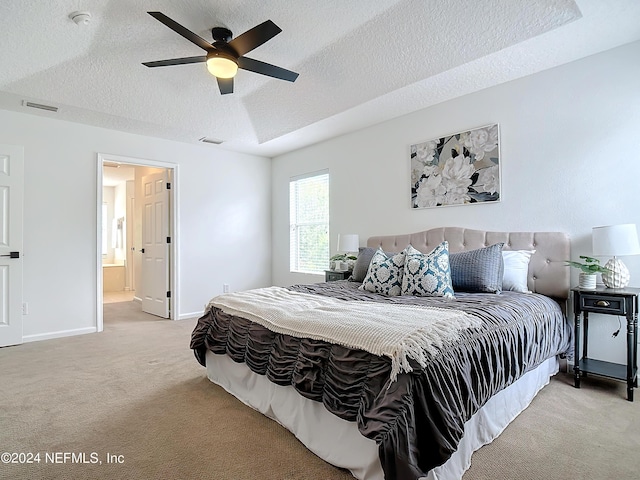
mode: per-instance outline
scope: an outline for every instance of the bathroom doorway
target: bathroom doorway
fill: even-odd
[[[98,331],[102,331],[104,303],[130,302],[141,310],[161,318],[175,318],[176,304],[170,292],[176,289],[175,260],[176,243],[174,214],[176,210],[175,199],[176,165],[133,158],[99,154],[98,159],[98,281]]]
[[[135,184],[136,166],[123,164],[115,162],[103,162],[102,213],[101,226],[103,294],[103,303],[116,303],[134,300],[136,295],[135,284],[135,271],[133,261],[133,256],[135,247],[133,241],[135,225],[134,219],[135,201]]]

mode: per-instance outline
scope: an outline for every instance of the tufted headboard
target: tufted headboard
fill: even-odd
[[[374,236],[367,239],[367,246],[376,248],[380,245],[384,251],[393,252],[399,252],[410,244],[418,250],[424,253],[428,253],[444,240],[448,241],[450,253],[453,253],[481,248],[497,243],[504,242],[503,250],[536,250],[535,254],[531,257],[528,276],[528,288],[534,292],[559,299],[567,299],[569,295],[570,273],[569,268],[565,266],[565,261],[570,258],[570,242],[567,234],[559,232],[494,232],[453,227],[442,227],[405,235]]]

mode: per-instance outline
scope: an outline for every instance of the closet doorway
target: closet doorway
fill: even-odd
[[[140,310],[163,318],[175,319],[177,310],[176,299],[170,294],[176,290],[176,247],[177,241],[175,224],[177,166],[173,164],[104,154],[98,154],[97,291],[97,330],[103,331],[103,306],[105,302],[129,301],[139,305]]]

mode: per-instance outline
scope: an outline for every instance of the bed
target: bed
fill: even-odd
[[[569,353],[573,342],[564,311],[569,291],[569,272],[564,263],[570,254],[568,235],[556,232],[492,232],[452,227],[443,227],[407,235],[370,237],[366,243],[370,250],[381,249],[369,267],[365,281],[344,281],[268,289],[270,303],[274,291],[286,301],[301,299],[319,305],[315,314],[342,318],[357,329],[363,312],[386,314],[390,322],[413,315],[428,314],[433,342],[419,350],[369,347],[369,342],[354,343],[348,333],[342,338],[316,329],[316,317],[304,317],[305,329],[292,331],[276,321],[265,321],[266,315],[232,302],[252,303],[256,296],[214,297],[193,331],[191,345],[198,361],[206,367],[209,379],[255,409],[272,418],[294,433],[310,450],[333,465],[348,469],[357,479],[460,479],[469,467],[472,453],[498,436],[559,369],[559,358]],[[444,244],[454,284],[454,296],[386,295],[360,288],[370,286],[372,266],[385,256],[399,262],[397,252],[409,252],[415,258],[431,258]],[[507,280],[507,257],[527,253],[518,291],[496,289],[484,277],[495,278],[495,273],[483,263],[495,263],[496,251],[501,252],[499,278]],[[297,309],[292,302],[277,306],[295,318]],[[468,286],[476,282],[479,274],[483,292]]]

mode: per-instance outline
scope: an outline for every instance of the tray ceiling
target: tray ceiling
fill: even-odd
[[[216,147],[267,156],[273,156],[429,106],[433,104],[552,67],[640,39],[640,3],[635,0],[478,0],[377,0],[373,2],[330,0],[319,2],[216,0],[108,0],[55,1],[11,0],[0,3],[1,64],[10,68],[0,68],[0,108],[8,109],[141,134],[192,143],[203,137],[224,141]],[[214,79],[202,63],[149,69],[141,62],[203,54],[201,50],[145,13],[151,10],[160,11],[207,40],[211,40],[210,28],[223,25],[237,35],[270,18],[284,31],[247,55],[301,73],[296,83],[283,82],[242,70],[236,76],[234,94],[221,96]],[[75,10],[88,10],[92,16],[89,25],[77,26],[68,16]],[[57,114],[23,107],[24,99],[59,107]]]

